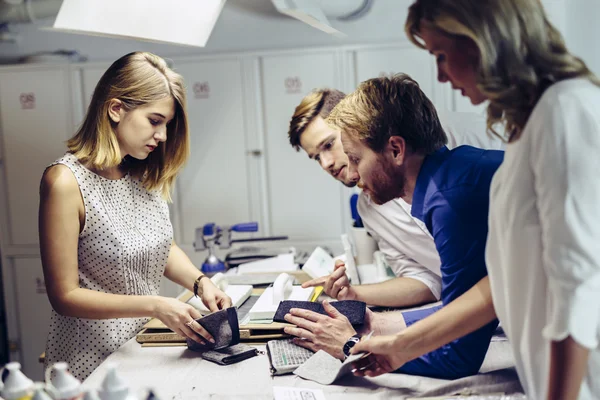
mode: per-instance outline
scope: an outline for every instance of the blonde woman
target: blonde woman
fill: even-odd
[[[401,364],[421,353],[477,329],[497,315],[511,342],[521,383],[530,399],[600,399],[600,260],[598,253],[600,238],[600,182],[596,176],[600,167],[600,89],[598,81],[581,60],[569,53],[559,32],[549,23],[539,0],[417,0],[410,9],[406,25],[407,36],[417,45],[426,49],[436,57],[440,82],[449,82],[475,105],[489,99],[488,126],[491,131],[500,124],[505,128],[507,145],[504,161],[492,181],[486,258],[489,276],[446,308],[394,337],[383,337],[355,346],[356,351],[373,351],[375,363],[364,372],[368,375],[377,375]]]
[[[158,318],[174,331],[197,341],[214,340],[194,319],[201,316],[196,309],[175,299],[158,296],[162,275],[192,291],[196,287],[204,303],[213,311],[230,306],[231,300],[203,276],[174,242],[167,203],[176,177],[188,157],[189,143],[184,83],[181,76],[169,69],[164,60],[152,54],[138,52],[126,55],[113,63],[97,84],[82,127],[68,142],[69,151],[46,170],[41,181],[40,200],[40,247],[47,291],[53,310],[46,350],[46,365],[59,361],[68,361],[71,371],[80,379],[85,379],[104,359],[137,333],[150,316]]]

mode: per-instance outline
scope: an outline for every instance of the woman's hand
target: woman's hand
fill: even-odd
[[[202,345],[206,345],[206,341],[215,342],[211,334],[207,331],[195,320],[201,318],[202,314],[192,306],[174,298],[162,297],[156,297],[156,303],[153,316],[161,321],[169,328],[176,333],[183,337],[192,339]]]
[[[351,354],[368,353],[367,356],[358,360],[353,364],[356,369],[354,373],[357,376],[366,376],[373,377],[397,370],[399,368],[412,358],[403,349],[398,336],[395,335],[391,336],[385,336],[373,337],[367,340],[364,340],[356,344],[351,350]]]
[[[232,300],[209,279],[202,279],[201,282],[202,286],[202,290],[201,299],[205,306],[212,312],[227,308],[232,306]]]

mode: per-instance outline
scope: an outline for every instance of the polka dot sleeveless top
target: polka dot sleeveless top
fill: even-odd
[[[161,281],[173,239],[173,231],[169,216],[168,206],[159,193],[146,191],[140,180],[128,174],[119,180],[112,180],[101,177],[84,167],[73,154],[68,153],[51,165],[62,164],[71,169],[78,183],[85,207],[85,220],[84,227],[79,236],[78,255],[80,287],[101,292],[124,295],[158,295]],[[134,336],[150,318],[125,318],[98,320],[61,316],[53,310],[49,335],[47,340],[45,367],[59,361],[68,362],[70,371],[82,381],[109,355]]]

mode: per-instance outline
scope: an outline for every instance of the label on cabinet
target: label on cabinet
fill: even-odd
[[[195,99],[208,99],[210,96],[210,89],[209,82],[205,81],[206,82],[196,82],[194,83],[192,88],[194,95]]]
[[[45,284],[44,279],[40,277],[36,277],[35,280],[36,293],[39,294],[45,294],[47,293]]]
[[[35,93],[31,92],[29,93],[21,93],[19,99],[21,105],[21,109],[35,109],[36,102],[35,101]]]
[[[302,93],[302,82],[300,78],[301,77],[294,76],[296,77],[289,77],[285,78],[284,83],[285,90],[287,94],[293,94]]]

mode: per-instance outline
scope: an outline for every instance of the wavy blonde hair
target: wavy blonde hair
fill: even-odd
[[[420,33],[421,27],[426,26],[449,36],[465,37],[473,41],[479,50],[480,59],[477,78],[478,88],[490,101],[487,111],[487,125],[489,131],[509,142],[518,139],[533,109],[546,89],[556,82],[581,76],[600,86],[598,80],[582,60],[569,52],[560,33],[548,20],[540,0],[416,0],[410,8],[405,26],[406,34],[415,45],[425,49]],[[493,128],[497,123],[504,127],[505,134],[500,134]]]
[[[171,96],[175,104],[175,114],[173,120],[167,125],[167,140],[163,143],[144,160],[128,160],[129,171],[134,176],[140,177],[147,190],[159,190],[166,200],[171,200],[170,193],[177,175],[187,160],[190,150],[184,81],[182,77],[169,68],[165,60],[153,54],[145,52],[133,52],[122,57],[113,63],[102,76],[95,89],[84,120],[76,133],[67,143],[69,150],[83,163],[92,168],[101,170],[119,165],[122,161],[114,123],[109,116],[110,100],[117,99],[121,101],[124,108],[128,111]]]
[[[300,150],[300,137],[310,123],[318,116],[324,119],[328,117],[333,108],[345,97],[344,93],[338,90],[325,88],[314,90],[303,98],[300,103],[296,108],[290,122],[288,136],[290,144],[298,151]]]

